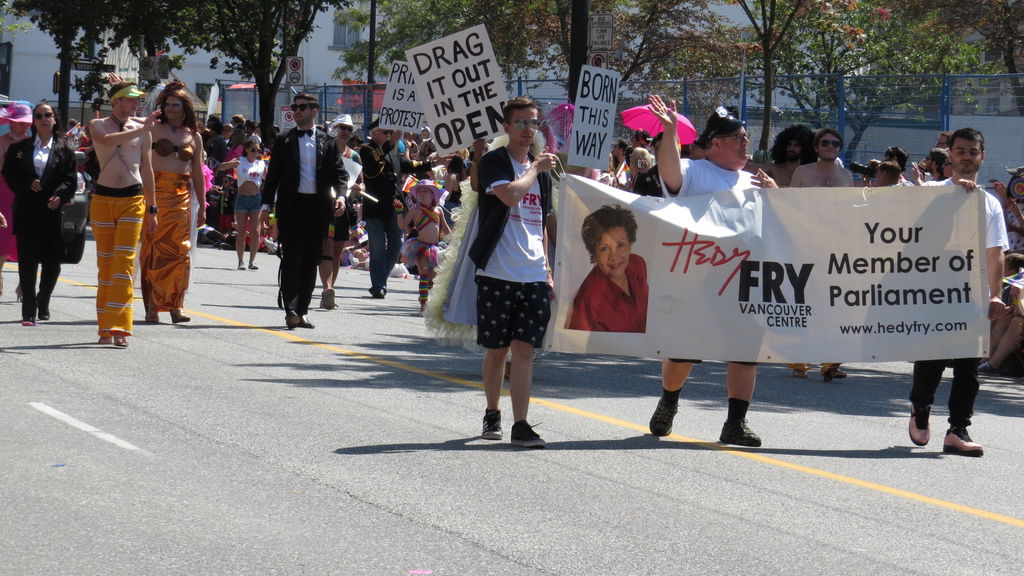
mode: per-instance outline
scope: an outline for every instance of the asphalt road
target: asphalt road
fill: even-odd
[[[311,314],[317,329],[287,332],[276,304],[276,261],[261,254],[259,271],[236,271],[234,252],[200,249],[186,308],[194,320],[188,325],[137,325],[129,350],[96,345],[94,251],[90,241],[83,264],[65,267],[51,306],[52,321],[25,329],[12,295],[17,276],[8,265],[0,310],[0,575],[71,574],[310,575],[444,575],[913,574],[1020,574],[1024,568],[1024,451],[1021,447],[1023,387],[1012,379],[984,379],[972,433],[987,451],[980,460],[940,454],[948,383],[940,388],[930,446],[913,448],[906,435],[910,363],[847,365],[850,378],[834,383],[793,379],[784,367],[763,365],[749,423],[765,440],[761,449],[731,449],[715,444],[725,413],[724,364],[698,365],[687,386],[673,436],[661,440],[645,433],[660,387],[656,360],[547,354],[538,359],[530,418],[548,443],[547,450],[525,450],[478,439],[483,408],[479,353],[436,344],[422,325],[412,279],[395,281],[386,301],[370,299],[367,272],[344,270],[338,291],[341,310]]]

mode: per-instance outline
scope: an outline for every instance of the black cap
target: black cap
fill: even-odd
[[[368,125],[368,129],[371,130],[375,129],[379,127],[379,118],[376,119],[375,119]]]
[[[704,131],[698,139],[706,146],[710,139],[716,136],[730,134],[737,131],[746,124],[737,117],[737,111],[735,107],[718,106],[715,110],[709,117]]]

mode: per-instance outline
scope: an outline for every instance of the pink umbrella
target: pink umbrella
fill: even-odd
[[[636,130],[645,130],[653,136],[663,131],[661,123],[655,115],[648,109],[647,105],[641,105],[624,110],[621,114],[624,126]],[[684,116],[676,112],[678,120],[677,133],[679,143],[684,145],[693,143],[697,137],[697,133],[691,122]]]

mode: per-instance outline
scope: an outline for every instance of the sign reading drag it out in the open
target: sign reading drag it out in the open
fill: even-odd
[[[502,133],[502,107],[507,98],[504,82],[485,27],[480,25],[406,51],[406,56],[415,77],[416,91],[440,154],[450,153],[469,146],[477,139],[494,137]]]

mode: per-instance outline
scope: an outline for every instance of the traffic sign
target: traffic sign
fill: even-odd
[[[75,61],[72,65],[74,70],[78,71],[95,72],[114,72],[116,67],[112,64],[108,64],[97,62]]]
[[[304,65],[302,57],[293,56],[285,58],[286,74],[286,83],[290,85],[304,85]]]
[[[588,64],[595,67],[606,68],[607,64],[608,54],[604,52],[591,52],[588,57]]]
[[[613,49],[614,29],[614,18],[612,13],[598,13],[590,15],[589,40],[589,48],[593,51],[609,51]]]
[[[139,59],[139,79],[146,81],[152,81],[157,79],[157,65],[156,58],[148,56]]]

